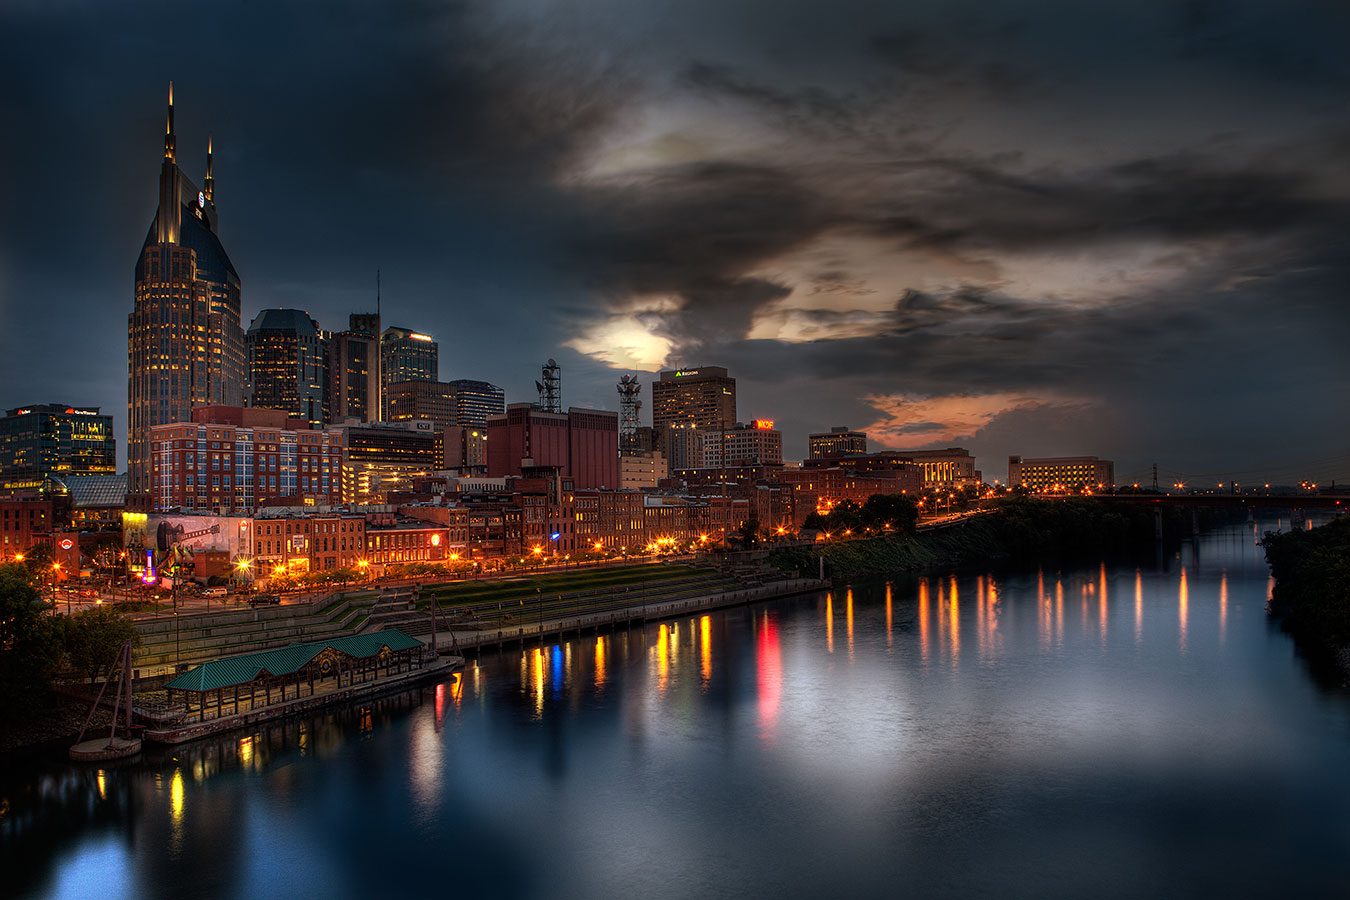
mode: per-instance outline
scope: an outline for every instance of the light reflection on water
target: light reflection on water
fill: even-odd
[[[1349,733],[1344,698],[1315,689],[1286,637],[1265,620],[1268,580],[1250,525],[1209,536],[1159,569],[1107,564],[1013,575],[934,576],[852,584],[812,597],[679,619],[633,631],[575,637],[564,644],[489,655],[454,680],[338,714],[153,753],[138,764],[87,772],[57,765],[29,776],[49,800],[0,817],[4,869],[34,896],[250,896],[381,896],[392,870],[408,894],[447,889],[495,897],[894,896],[900,884],[916,895],[1042,897],[1334,893],[1350,879]]]

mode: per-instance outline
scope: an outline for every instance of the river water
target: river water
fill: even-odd
[[[1319,688],[1288,638],[1267,621],[1268,574],[1255,538],[1263,523],[1222,529],[1163,559],[1010,575],[986,574],[868,581],[821,594],[482,659],[460,678],[363,708],[152,753],[131,764],[104,770],[38,762],[3,774],[0,855],[6,895],[79,898],[604,897],[1207,897],[1350,896],[1350,704],[1342,690]]]

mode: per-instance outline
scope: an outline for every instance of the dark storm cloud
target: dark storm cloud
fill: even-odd
[[[301,305],[331,328],[373,301],[374,268],[383,268],[386,317],[439,337],[442,377],[482,377],[505,385],[511,400],[528,399],[539,361],[553,355],[565,364],[568,402],[613,406],[615,371],[585,338],[596,325],[625,321],[670,343],[669,363],[731,365],[749,412],[781,420],[791,449],[808,430],[878,419],[877,397],[1007,397],[1006,412],[986,412],[977,450],[997,457],[1054,433],[1046,421],[1070,414],[1103,453],[1140,453],[1172,434],[1193,438],[1195,456],[1234,451],[1250,439],[1233,410],[1275,403],[1284,426],[1350,380],[1324,335],[1344,328],[1347,269],[1346,9],[1332,3],[969,3],[883,8],[872,2],[501,3],[273,4],[231,9],[165,3],[12,6],[0,14],[0,114],[11,127],[0,147],[0,314],[5,315],[6,406],[52,399],[124,409],[125,325],[133,261],[154,208],[164,82],[177,81],[180,158],[199,178],[207,128],[215,131],[222,235],[244,279],[245,326],[261,306]],[[53,328],[57,320],[38,310],[61,309],[62,338],[17,341],[15,323]],[[920,434],[940,423],[928,417],[895,424],[894,434]],[[1345,441],[1318,422],[1307,437]]]

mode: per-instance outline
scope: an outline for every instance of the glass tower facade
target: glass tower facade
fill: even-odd
[[[99,408],[77,408],[55,403],[11,409],[0,422],[0,493],[40,487],[48,477],[63,478],[70,475],[116,474],[116,446],[111,416],[100,414]]]
[[[380,420],[388,422],[391,418],[389,390],[394,383],[408,381],[425,381],[434,382],[438,380],[438,345],[430,336],[398,327],[389,327],[383,332],[380,342],[380,363],[382,396]]]
[[[211,153],[208,143],[206,179],[201,191],[177,167],[171,89],[158,206],[135,269],[134,311],[128,316],[128,492],[137,494],[151,491],[150,429],[156,425],[190,421],[193,405],[243,405],[245,380],[244,338],[241,323],[241,282],[216,233],[217,223]]]
[[[317,324],[303,311],[291,309],[268,309],[258,314],[245,335],[249,372],[247,396],[249,406],[282,410],[307,421],[316,429],[325,426],[324,394],[327,376],[323,341]]]

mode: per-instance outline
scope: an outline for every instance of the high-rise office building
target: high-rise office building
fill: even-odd
[[[408,381],[427,381],[434,382],[438,380],[438,345],[430,336],[399,327],[390,327],[385,329],[380,338],[380,381],[382,393],[381,421],[391,420],[388,393],[394,383]]]
[[[809,459],[823,459],[867,453],[867,434],[853,431],[846,426],[832,427],[830,432],[808,434]]]
[[[0,423],[0,493],[37,488],[49,477],[64,478],[71,475],[99,475],[116,473],[116,456],[112,417],[100,414],[99,408],[80,408],[57,404],[41,404],[9,410]]]
[[[436,432],[443,432],[446,428],[456,424],[453,394],[448,385],[438,382],[418,380],[410,380],[392,383],[386,389],[385,400],[388,411],[387,421],[392,422],[421,419],[431,421]]]
[[[503,415],[505,411],[505,394],[503,389],[487,382],[464,379],[458,379],[444,384],[452,390],[455,424],[483,428],[490,417]]]
[[[736,423],[736,394],[735,379],[728,376],[726,368],[707,366],[699,368],[663,371],[652,385],[653,427],[659,439],[665,425],[690,425],[696,428],[726,428]]]
[[[325,423],[324,401],[327,375],[323,342],[317,323],[303,311],[291,309],[267,309],[257,315],[246,332],[245,343],[248,363],[247,402],[249,406],[281,410],[308,421],[313,428],[321,428]]]
[[[366,422],[377,421],[380,395],[378,338],[379,330],[379,314],[350,314],[349,330],[329,335],[327,345],[328,375],[328,418],[331,423],[341,423],[350,417]]]
[[[344,451],[341,488],[343,503],[383,503],[390,491],[411,491],[414,477],[428,474],[442,467],[444,452],[442,442],[430,422],[423,420],[411,420],[397,423],[376,423],[360,426],[344,426],[334,429],[342,432]]]
[[[487,383],[463,380],[448,383],[414,380],[390,384],[386,394],[390,422],[424,418],[433,422],[437,431],[443,431],[452,426],[466,426],[484,428],[489,417],[502,415],[505,411],[504,390]]]
[[[710,468],[767,465],[778,465],[782,463],[782,434],[773,427],[773,420],[755,420],[748,424],[737,424],[726,429],[701,429],[696,432],[698,436],[697,468]]]
[[[134,311],[128,316],[128,492],[141,495],[150,491],[150,429],[156,425],[190,421],[192,406],[206,404],[243,405],[245,375],[244,342],[240,316],[241,282],[217,235],[211,143],[208,139],[205,180],[200,192],[177,166],[172,92],[170,88],[158,207],[136,265]]]

